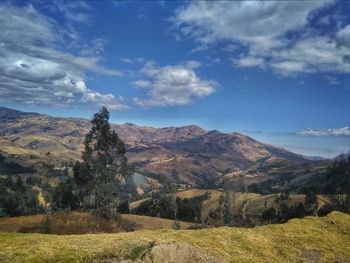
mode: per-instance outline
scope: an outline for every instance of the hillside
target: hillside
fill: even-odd
[[[267,164],[271,165],[281,160],[290,163],[308,163],[309,161],[298,155],[285,150],[261,143],[239,133],[223,133],[216,131],[207,131],[194,125],[179,127],[156,128],[139,126],[132,124],[125,124],[121,125],[113,124],[112,126],[127,145],[127,155],[130,163],[140,172],[144,174],[161,174],[179,183],[194,185],[205,185],[216,182],[222,175],[245,171],[259,164]],[[84,136],[89,130],[90,124],[89,120],[69,118],[58,118],[40,114],[26,113],[0,107],[0,150],[10,158],[15,158],[17,162],[25,164],[29,166],[33,165],[38,168],[42,167],[44,163],[51,164],[57,167],[61,166],[62,161],[71,162],[80,158]]]
[[[285,224],[264,226],[251,229],[225,227],[201,230],[183,230],[177,231],[171,230],[139,231],[127,233],[107,234],[92,234],[81,236],[63,236],[39,234],[0,233],[0,260],[7,262],[35,262],[39,261],[72,262],[117,262],[122,259],[129,259],[134,261],[141,260],[145,262],[169,262],[182,262],[350,262],[350,251],[347,247],[350,243],[350,216],[338,212],[334,212],[325,217],[308,217],[304,219],[294,219]]]
[[[230,206],[233,212],[237,225],[259,225],[263,224],[262,217],[263,212],[271,208],[278,209],[280,194],[271,194],[263,195],[254,193],[240,192],[234,192],[231,197],[231,202]],[[175,196],[181,199],[190,199],[210,193],[209,198],[202,201],[200,208],[201,221],[209,223],[218,226],[223,226],[224,222],[220,219],[208,222],[209,212],[220,209],[220,199],[223,194],[220,190],[200,189],[196,189],[192,189],[175,193]],[[305,203],[305,194],[289,194],[288,199],[284,201],[290,209],[297,206],[300,203]],[[316,212],[324,205],[329,202],[328,198],[319,194],[317,197],[317,205]],[[137,211],[137,207],[150,200],[150,197],[130,203],[131,211]]]

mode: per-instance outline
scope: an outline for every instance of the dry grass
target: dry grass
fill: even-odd
[[[215,192],[213,191],[203,189],[199,189],[193,188],[195,189],[191,189],[183,191],[177,192],[175,195],[181,199],[189,198],[193,198],[194,197],[203,195],[207,192]]]
[[[317,255],[321,262],[350,262],[350,216],[338,212],[334,212],[326,217],[309,217],[302,219],[294,219],[283,225],[272,225],[257,227],[251,229],[222,227],[213,229],[177,231],[173,230],[145,230],[128,233],[106,234],[91,234],[80,236],[64,236],[36,234],[0,233],[0,260],[11,262],[83,262],[102,261],[108,259],[118,259],[135,258],[135,251],[150,244],[171,243],[188,243],[217,258],[227,262],[312,262],[312,255]]]
[[[14,232],[18,232],[22,227],[34,228],[40,226],[45,216],[41,215],[33,215],[31,216],[10,217],[2,218],[0,220],[0,231]]]
[[[121,219],[131,222],[135,223],[136,225],[136,229],[148,229],[152,230],[159,229],[172,229],[173,227],[174,220],[160,218],[154,217],[145,216],[129,214],[123,214],[122,216],[121,214]],[[187,229],[191,224],[191,223],[180,221],[179,224],[180,222],[181,229]]]
[[[87,213],[75,212],[65,213],[61,213],[50,215],[51,231],[52,233],[61,234],[81,234],[88,233],[111,232],[115,232],[150,229],[150,230],[159,229],[172,229],[174,221],[172,220],[153,217],[127,214],[121,214],[119,221],[109,220],[104,220]],[[0,219],[0,231],[13,232],[34,232],[38,233],[42,231],[46,217],[45,215],[34,215],[32,216],[25,216],[4,218]],[[185,222],[180,222],[181,229],[187,229],[191,223]]]

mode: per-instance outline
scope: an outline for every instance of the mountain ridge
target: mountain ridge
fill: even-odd
[[[277,147],[259,142],[245,135],[235,132],[223,133],[216,130],[208,131],[196,125],[188,125],[180,127],[173,126],[161,128],[147,127],[129,123],[123,124],[111,124],[112,127],[126,144],[129,162],[139,171],[145,174],[161,174],[179,183],[195,185],[201,185],[215,181],[223,175],[250,168],[259,163],[272,163],[279,160],[284,160],[292,162],[310,162],[302,156]],[[21,155],[40,156],[49,160],[48,162],[74,161],[79,159],[83,148],[83,139],[90,127],[90,121],[86,119],[76,118],[53,117],[41,114],[27,113],[1,107],[0,122],[0,150],[8,154]]]

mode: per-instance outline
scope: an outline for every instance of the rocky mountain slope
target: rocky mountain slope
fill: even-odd
[[[271,164],[280,160],[295,163],[309,162],[301,156],[273,146],[264,144],[238,133],[222,133],[218,131],[207,131],[195,125],[176,127],[156,128],[139,126],[127,123],[128,124],[113,124],[112,126],[127,145],[129,162],[140,172],[165,175],[177,182],[195,185],[207,184],[215,181],[224,175],[247,170],[259,164]],[[40,114],[22,112],[5,108],[0,108],[0,150],[10,156],[16,156],[18,160],[24,160],[35,166],[43,162],[60,165],[62,161],[73,161],[79,159],[83,148],[82,142],[90,126],[89,120],[74,118],[58,118]]]

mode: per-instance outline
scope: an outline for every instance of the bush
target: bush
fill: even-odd
[[[10,176],[5,178],[0,178],[0,210],[2,215],[17,216],[34,214],[42,212],[43,210],[39,203],[38,198],[38,192],[32,189],[31,185],[25,184],[20,176],[16,176],[16,179]]]
[[[322,206],[318,211],[317,215],[323,217],[321,216],[325,216],[327,215],[334,210],[334,206],[331,204],[326,204]]]
[[[22,227],[19,231],[25,233],[44,233],[48,234],[69,235],[76,234],[78,235],[90,233],[109,233],[122,232],[124,231],[129,232],[137,230],[137,226],[136,223],[124,220],[119,217],[112,219],[107,219],[96,214],[92,213],[85,213],[73,211],[65,210],[55,212],[46,216],[43,220],[39,226],[26,227]]]
[[[98,233],[105,232],[107,233],[118,232],[120,229],[117,222],[113,220],[108,220],[92,214],[83,213],[66,211],[60,211],[46,216],[42,223],[41,228],[41,233],[64,235],[77,234]]]
[[[172,226],[174,230],[180,230],[181,228],[181,226],[179,222],[178,221],[174,221],[173,224],[173,226]]]

